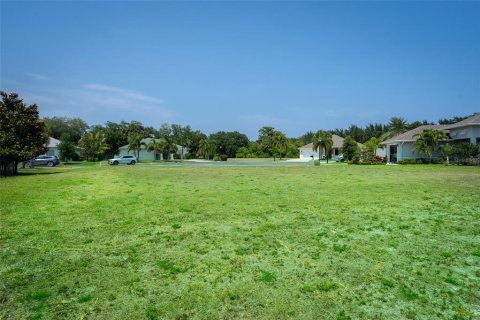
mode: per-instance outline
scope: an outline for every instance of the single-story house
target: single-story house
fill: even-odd
[[[49,137],[48,142],[47,140],[46,146],[48,149],[45,155],[51,156],[55,156],[60,157],[59,152],[58,146],[60,142],[61,141],[57,139],[52,137]],[[75,147],[75,151],[79,156],[81,150],[79,147]]]
[[[61,141],[52,137],[49,137],[46,147],[48,148],[48,152],[47,150],[46,155],[51,156],[55,156],[59,157],[59,154],[58,145],[60,142]]]
[[[169,153],[161,154],[155,151],[148,151],[146,146],[151,143],[152,138],[145,138],[141,140],[141,144],[142,142],[141,149],[139,155],[139,160],[174,160],[174,153]],[[119,148],[119,156],[127,155],[129,154],[137,156],[136,152],[132,150],[129,150],[129,145],[126,145]],[[188,152],[187,148],[180,145],[176,145],[177,149],[176,153],[179,158],[184,158],[185,154]],[[160,141],[160,139],[155,139],[156,143]]]
[[[312,157],[318,159],[319,157],[319,152],[317,151],[320,151],[320,158],[324,159],[326,155],[324,148],[320,148],[320,150],[312,150],[313,144],[314,143],[310,143],[308,144],[303,146],[299,148],[300,154],[300,159],[312,159]],[[332,155],[333,157],[342,155],[341,151],[342,145],[343,147],[344,138],[341,137],[337,135],[333,134],[332,137],[333,144],[332,147]],[[360,148],[364,147],[361,143],[357,143]]]
[[[425,156],[413,151],[414,144],[417,139],[416,135],[427,129],[443,130],[447,134],[449,138],[441,143],[442,144],[449,142],[469,142],[473,144],[477,144],[480,143],[480,113],[454,124],[446,125],[423,125],[382,142],[381,145],[384,146],[384,153],[383,155],[387,157],[387,162],[394,163],[401,160],[414,158],[421,158]],[[432,157],[439,157],[440,153],[437,149],[432,155]]]

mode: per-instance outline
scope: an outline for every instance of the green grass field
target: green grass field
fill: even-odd
[[[40,169],[24,170],[24,175],[0,180],[0,319],[288,319],[479,319],[480,313],[480,168],[433,166],[335,166],[225,167],[161,167],[129,166]]]

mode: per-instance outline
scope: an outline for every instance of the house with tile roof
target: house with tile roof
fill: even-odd
[[[468,118],[454,124],[444,125],[423,125],[411,130],[386,140],[381,143],[382,146],[385,153],[383,155],[387,157],[387,161],[391,163],[406,159],[414,159],[423,157],[423,155],[413,151],[414,144],[417,139],[416,135],[421,133],[424,129],[432,129],[441,130],[445,132],[449,138],[439,143],[443,144],[448,143],[468,142],[475,144],[480,144],[480,112]],[[441,155],[437,149],[432,155],[432,157],[440,157]]]
[[[299,148],[300,154],[300,159],[304,160],[309,159],[320,159],[318,158],[324,159],[326,155],[325,149],[320,147],[320,150],[312,150],[313,143],[309,143]],[[334,134],[332,136],[333,145],[332,146],[332,157],[339,156],[342,154],[341,151],[342,145],[343,147],[344,138]],[[357,143],[361,149],[364,145]]]
[[[155,151],[149,151],[146,146],[151,142],[152,138],[145,138],[141,140],[141,144],[142,143],[140,152],[139,157],[140,160],[174,160],[174,153],[168,153],[162,154]],[[129,145],[125,145],[119,148],[119,156],[128,155],[137,155],[133,150],[129,150]],[[176,155],[180,158],[184,158],[188,151],[186,147],[180,145],[176,145],[177,149]],[[156,143],[160,141],[160,139],[155,139]]]

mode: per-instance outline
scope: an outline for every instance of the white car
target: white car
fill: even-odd
[[[135,156],[131,155],[125,155],[111,159],[108,160],[110,165],[126,164],[129,165],[135,165],[137,161],[137,159]]]

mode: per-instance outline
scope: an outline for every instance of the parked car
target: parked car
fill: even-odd
[[[337,155],[332,158],[337,162],[343,162],[345,161],[343,155],[341,154],[339,155]]]
[[[137,159],[135,156],[131,155],[125,155],[111,159],[109,159],[109,164],[112,165],[124,164],[131,165],[135,165],[137,161]]]
[[[60,162],[57,156],[39,155],[41,156],[39,156],[35,158],[24,162],[23,165],[25,168],[29,168],[37,166],[43,166],[45,165],[49,167],[53,167],[59,164]]]

